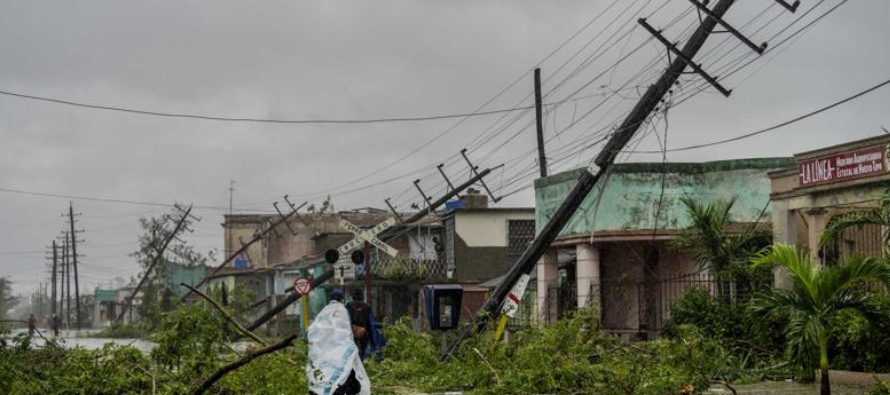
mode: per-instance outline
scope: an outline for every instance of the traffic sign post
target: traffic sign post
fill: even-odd
[[[495,333],[495,341],[499,340],[505,329],[507,323],[509,319],[514,317],[519,307],[530,277],[528,274],[523,274],[514,285],[504,302],[501,310],[502,315]]]
[[[295,279],[293,286],[294,291],[303,297],[301,297],[302,311],[302,326],[304,331],[308,330],[309,323],[308,310],[308,301],[307,303],[308,295],[312,289],[311,281],[307,278],[301,278],[303,277]]]

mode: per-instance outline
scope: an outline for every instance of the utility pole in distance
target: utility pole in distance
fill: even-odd
[[[77,247],[76,249],[77,241],[76,234],[83,231],[75,231],[75,224],[73,208],[73,203],[69,202],[69,210],[68,215],[70,227],[70,235],[72,264],[74,273],[75,289],[75,306],[77,327],[78,331],[82,329],[82,321],[80,305],[79,283],[77,261]]]
[[[63,231],[63,258],[64,274],[65,278],[63,280],[65,284],[64,287],[66,292],[62,295],[65,314],[66,329],[70,331],[71,307],[71,273],[69,240],[67,231]]]
[[[57,306],[56,302],[57,294],[57,282],[58,262],[57,245],[55,240],[53,240],[52,245],[52,294],[51,292],[52,299],[51,306],[52,314],[58,314]]]
[[[534,73],[535,108],[536,112],[537,140],[537,144],[539,160],[540,174],[542,178],[547,176],[547,165],[544,146],[543,131],[542,106],[541,83],[541,77],[540,68],[535,68]]]
[[[532,243],[523,253],[482,307],[474,320],[474,325],[465,328],[450,347],[440,356],[444,360],[449,359],[471,332],[482,330],[491,318],[497,317],[499,308],[509,291],[522,275],[530,272],[547,249],[570,219],[604,173],[608,171],[618,154],[643,124],[687,67],[698,68],[695,64],[686,63],[695,56],[722,17],[736,0],[719,0],[708,16],[704,19],[685,45],[682,51],[683,57],[677,56],[656,83],[650,86],[619,127],[596,158],[595,163],[599,168],[595,175],[588,170],[582,173],[575,185]],[[645,21],[641,19],[639,24],[644,25]]]

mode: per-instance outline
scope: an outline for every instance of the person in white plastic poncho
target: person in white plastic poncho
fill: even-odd
[[[309,360],[306,367],[307,377],[310,393],[316,395],[350,395],[355,394],[370,395],[370,382],[359,355],[359,351],[354,341],[349,317],[346,307],[342,304],[343,294],[341,290],[334,290],[330,296],[331,301],[314,319],[307,330]]]

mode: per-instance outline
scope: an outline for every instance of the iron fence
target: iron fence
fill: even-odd
[[[378,277],[395,281],[432,280],[440,280],[446,278],[447,270],[447,265],[444,258],[432,259],[413,259],[409,258],[384,256],[380,255],[376,262],[372,262],[371,269],[372,274]]]
[[[591,286],[584,304],[598,309],[603,328],[608,331],[621,332],[648,333],[659,333],[670,318],[672,304],[683,296],[685,292],[695,287],[705,289],[714,298],[723,298],[726,302],[736,304],[746,303],[755,293],[771,287],[771,280],[755,281],[741,279],[719,278],[711,273],[704,272],[671,277],[651,282],[631,281],[614,281],[606,280]],[[578,306],[578,294],[573,282],[562,286],[548,288],[540,314],[540,319],[548,323],[560,319]]]

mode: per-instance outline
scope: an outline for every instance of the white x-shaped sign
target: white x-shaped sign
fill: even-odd
[[[375,236],[396,223],[395,219],[391,218],[378,224],[373,228],[366,230],[359,227],[345,220],[340,220],[340,226],[355,234],[355,238],[338,248],[338,252],[342,255],[351,251],[362,244],[366,241],[394,258],[398,254],[398,250],[388,245]]]

